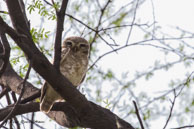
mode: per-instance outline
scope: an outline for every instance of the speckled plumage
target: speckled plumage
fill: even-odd
[[[80,37],[69,37],[63,42],[62,49],[60,67],[60,71],[65,77],[71,81],[73,85],[78,86],[79,86],[85,76],[86,72],[87,72],[88,58],[90,46],[86,40]],[[52,107],[55,101],[59,100],[63,100],[63,98],[46,82],[41,90],[40,109],[42,111],[46,113],[48,113]]]

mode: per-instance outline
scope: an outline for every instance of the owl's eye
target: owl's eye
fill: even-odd
[[[66,42],[66,46],[71,47],[72,47],[73,43],[72,45],[72,42],[68,41]]]
[[[89,46],[85,44],[80,44],[80,48],[87,48]]]

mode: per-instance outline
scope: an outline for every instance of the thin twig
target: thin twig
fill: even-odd
[[[147,26],[148,28],[148,24],[137,24],[133,23],[135,24],[128,24],[116,26],[109,27],[100,29],[99,32],[112,29],[119,28],[127,27],[138,26]]]
[[[15,116],[14,118],[13,118],[15,122],[14,122],[16,125],[17,129],[21,129],[20,126],[19,122]]]
[[[0,93],[0,99],[7,93],[11,90],[9,87],[4,87],[3,91]]]
[[[137,0],[136,6],[134,10],[134,15],[132,20],[132,24],[130,29],[128,35],[126,43],[126,46],[128,44],[130,36],[131,36],[132,31],[134,22],[135,22],[136,17],[136,13],[138,6],[139,0]]]
[[[97,27],[99,27],[101,25],[102,19],[103,16],[105,11],[108,6],[112,1],[113,0],[108,0],[104,7],[101,9],[101,12],[100,17],[98,21]],[[97,28],[97,30],[98,30],[98,29]]]
[[[163,129],[165,129],[167,126],[172,115],[172,113],[175,103],[176,99],[181,93],[184,87],[182,87],[179,92],[180,93],[176,94],[176,90],[174,88],[174,98],[172,102],[172,106],[171,107],[169,116],[167,120]],[[184,85],[188,85],[186,84],[190,82],[190,78],[194,72],[192,72],[189,76],[184,84]]]
[[[90,45],[91,49],[92,48],[92,44],[96,39],[99,34],[98,35],[99,31],[98,32],[100,25],[101,27],[102,18],[106,9],[111,2],[111,0],[108,0],[104,6],[105,7],[101,8],[101,12],[97,25],[95,31],[96,29],[93,40]]]
[[[91,30],[95,32],[99,32],[98,31],[92,28],[80,20],[76,18],[71,15],[66,13],[65,15],[73,19],[86,27]]]
[[[5,129],[9,129],[7,127],[3,126],[1,126]]]
[[[30,125],[32,127],[29,129],[33,129],[34,125],[34,120],[35,114],[36,113],[32,112]]]
[[[173,129],[178,129],[189,128],[194,127],[194,125],[187,125],[189,126],[185,126],[174,128],[170,128]]]
[[[174,98],[172,102],[171,100],[172,105],[170,111],[168,118],[163,128],[164,129],[166,128],[172,115],[172,113],[175,103],[176,99],[178,95],[176,94],[176,90],[174,88]]]
[[[191,73],[188,77],[187,77],[185,81],[174,88],[170,90],[169,90],[165,93],[155,98],[150,101],[148,101],[148,103],[140,108],[140,109],[144,108],[148,106],[155,101],[160,99],[165,96],[166,96],[171,93],[175,90],[181,89],[180,90],[179,95],[180,93],[186,85],[190,82],[191,78],[192,74],[193,76],[194,71],[192,72]],[[176,63],[178,62],[173,62]]]
[[[101,22],[104,23],[106,22],[109,21],[116,16],[118,16],[121,11],[126,9],[127,8],[131,8],[127,6],[134,4],[133,3],[133,1],[131,2],[130,0],[130,2],[126,4],[120,8],[118,9],[120,10],[118,10],[112,15],[108,17],[104,20]]]
[[[161,40],[161,41],[168,40],[177,40],[182,39],[186,38],[184,39],[190,38],[194,38],[192,37],[184,37],[180,38],[164,38],[158,39],[160,38],[156,39],[157,38],[153,39],[149,39],[140,41],[125,45],[111,51],[109,51],[103,54],[96,59],[96,61],[94,61],[94,63],[90,66],[88,70],[90,70],[94,65],[95,67],[95,65],[99,60],[105,56],[110,54],[116,51],[118,51],[125,48],[130,47],[128,46],[142,45],[142,44],[147,42]]]
[[[11,104],[11,100],[9,94],[7,92],[6,94],[5,97],[6,95],[7,104],[10,105]]]
[[[102,9],[101,5],[100,4],[99,0],[96,0],[97,4],[100,9]]]
[[[135,101],[133,101],[134,107],[135,105],[136,114],[137,116],[142,129],[144,129],[143,123],[141,119],[137,105]]]
[[[46,0],[43,0],[45,3],[51,6],[53,6],[51,3]]]
[[[4,48],[3,49],[3,53],[0,53],[4,56],[2,58],[3,62],[0,69],[0,76],[3,74],[6,68],[9,61],[10,53],[10,48],[7,38],[4,31],[3,33],[1,29],[0,34],[1,32],[0,36],[1,38],[0,45],[1,43],[0,47]]]
[[[170,51],[175,53],[176,54],[181,57],[186,57],[186,54],[185,56],[184,52],[179,51],[181,50],[175,49],[170,45],[165,43],[164,40],[157,40],[161,45],[166,47],[169,48]],[[148,34],[152,36],[152,39],[156,39],[156,38],[152,33],[147,31],[140,26],[139,28],[141,29]],[[171,37],[169,38],[175,38],[173,37],[169,36]],[[181,40],[183,39],[178,39]],[[180,36],[180,38],[181,38],[181,37]]]
[[[15,92],[11,91],[13,92],[11,92],[12,98],[14,101],[15,104],[17,101],[16,95]]]
[[[115,28],[118,27],[120,26],[117,26],[116,26],[108,28],[98,30],[99,27],[101,23],[99,21],[99,23],[96,28],[97,29],[94,29],[84,23],[80,20],[72,16],[73,15],[66,14],[67,16],[75,20],[89,29],[94,32],[95,32],[95,35],[92,42],[91,42],[92,44],[95,40],[97,36],[101,39],[109,46],[114,50],[115,49],[111,46],[119,46],[116,44],[111,44],[106,41],[99,33],[101,31],[102,31]],[[128,25],[123,25],[121,26],[119,27],[124,27]],[[100,18],[102,18],[101,16]]]
[[[153,0],[151,0],[152,9],[153,21],[154,21],[153,24],[152,37],[153,39],[155,36],[155,29],[156,31],[155,27],[156,28],[155,24],[156,22],[155,18],[156,20],[155,15],[154,3]]]
[[[103,31],[104,33],[105,34],[112,40],[114,44],[107,44],[110,45],[115,46],[119,46],[116,42],[114,38],[112,38],[112,36],[108,33],[105,32],[107,31]]]

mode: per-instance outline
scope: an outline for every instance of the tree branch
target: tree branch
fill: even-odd
[[[134,11],[134,15],[132,21],[132,25],[129,31],[127,38],[126,45],[128,44],[130,36],[131,36],[132,28],[133,30],[133,25],[135,21],[136,17],[136,13],[138,6],[139,0],[137,0],[137,1]]]
[[[56,10],[57,16],[57,25],[56,29],[55,44],[54,59],[54,63],[53,63],[56,69],[59,71],[61,56],[61,42],[62,38],[63,26],[65,15],[66,10],[68,2],[68,0],[63,0],[62,3],[61,7],[58,13]]]
[[[0,128],[3,126],[10,117],[17,109],[18,108],[17,105],[19,104],[24,93],[25,87],[26,82],[29,76],[31,68],[31,63],[30,65],[27,72],[25,77],[22,83],[23,85],[20,96],[19,97],[17,101],[14,105],[14,106],[11,111],[12,112],[8,112],[10,113],[5,117],[3,121],[0,125]]]
[[[0,78],[1,76],[5,70],[9,61],[10,53],[10,47],[8,41],[6,37],[5,32],[3,32],[4,30],[3,28],[2,30],[0,26],[0,38],[1,36],[0,46],[3,51],[4,52],[1,52],[2,57],[1,58],[3,62],[0,68]]]
[[[144,129],[143,123],[141,119],[137,105],[135,101],[133,101],[135,107],[136,113],[137,116],[141,126],[141,129]]]
[[[22,84],[23,80],[12,68],[9,62],[8,65],[5,71],[0,79],[0,85],[4,85],[2,86],[10,88],[13,92],[14,92],[18,94],[21,94]],[[27,85],[25,89],[24,90],[23,98],[29,98],[27,97],[34,95],[32,94],[36,94],[39,90],[39,89],[35,87],[31,84],[28,82],[26,82],[26,86]]]
[[[173,101],[169,100],[171,101],[171,105],[172,105],[170,109],[170,112],[166,122],[163,128],[164,129],[166,128],[169,122],[172,115],[172,114],[174,107],[176,99],[180,94],[183,88],[178,92],[180,93],[176,94],[176,90],[174,88],[174,96]]]
[[[0,93],[0,99],[11,90],[10,89],[9,87],[4,87],[3,91]]]
[[[128,124],[124,121],[114,114],[109,110],[105,108],[100,108],[100,110],[99,111],[99,106],[91,102],[90,103],[95,110],[95,112],[96,112],[94,117],[92,114],[86,119],[82,117],[79,117],[79,113],[78,115],[76,111],[68,102],[58,102],[54,104],[51,114],[53,113],[57,113],[52,111],[58,111],[59,114],[60,113],[64,112],[63,119],[59,118],[55,118],[58,119],[60,119],[60,122],[67,125],[64,126],[69,127],[76,127],[74,126],[88,127],[89,124],[91,128],[94,124],[96,126],[92,128],[99,129],[114,129],[116,124],[115,123],[119,124],[122,126],[119,128],[117,126],[117,129],[121,129],[127,128],[130,129],[135,129],[130,125]],[[39,111],[39,103],[33,102],[30,103],[26,104],[20,104],[19,103],[17,112],[14,112],[14,114],[12,114],[12,117],[17,115],[21,115],[26,113],[35,112]],[[0,121],[11,111],[13,107],[7,107],[5,108],[0,110]],[[110,125],[106,124],[102,125],[100,119],[104,119],[102,118],[106,115],[109,115],[109,119],[107,119],[107,121],[110,119],[114,119],[114,122]],[[99,114],[99,112],[103,112],[103,115],[102,113]],[[59,111],[61,111],[63,112],[59,112]],[[95,115],[97,113],[98,115]],[[64,121],[65,120],[67,121]]]
[[[23,0],[17,0],[13,1],[11,0],[6,0],[6,5],[7,3],[8,10],[12,23],[14,27],[17,31],[17,32],[22,34],[22,33],[27,36],[31,37],[30,30],[26,15],[25,16],[25,12],[23,4]]]
[[[194,127],[194,125],[186,125],[188,126],[183,126],[175,128],[171,128],[174,129],[181,129]]]

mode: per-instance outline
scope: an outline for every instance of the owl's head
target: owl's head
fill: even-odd
[[[88,42],[84,38],[78,37],[70,37],[66,39],[65,39],[62,46],[62,49],[68,49],[72,52],[76,54],[81,54],[88,55],[90,50],[90,46]]]

